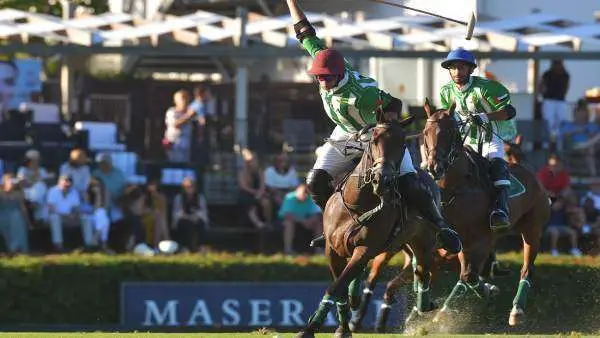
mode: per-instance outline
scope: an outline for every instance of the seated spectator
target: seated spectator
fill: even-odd
[[[125,188],[123,195],[119,202],[120,209],[123,213],[123,217],[116,226],[112,227],[111,232],[115,234],[113,238],[114,247],[119,251],[129,251],[139,245],[145,245],[146,238],[144,226],[142,222],[142,215],[144,211],[145,197],[144,191],[140,188],[136,186],[130,186]]]
[[[582,201],[586,199],[590,199],[592,204],[595,209],[600,210],[600,178],[595,178],[590,181],[589,185],[589,189],[583,198]]]
[[[542,168],[538,171],[537,176],[542,185],[553,199],[570,192],[570,176],[566,170],[565,170],[562,162],[558,155],[553,154],[548,157],[547,165]]]
[[[51,177],[44,168],[39,166],[40,156],[39,150],[31,149],[25,153],[25,161],[23,166],[19,167],[17,173],[17,177],[21,183],[28,206],[32,210],[32,215],[31,219],[35,221],[41,220],[45,218],[45,206],[46,194],[48,189],[45,180]]]
[[[195,253],[200,247],[200,245],[206,243],[205,234],[209,224],[207,203],[205,197],[196,190],[196,182],[190,177],[183,179],[181,192],[174,199],[172,211],[173,219],[172,224],[173,228],[177,230],[178,236],[178,242],[184,251],[188,250]]]
[[[110,227],[110,221],[107,208],[109,200],[109,195],[101,180],[92,177],[87,191],[84,197],[81,209],[82,215],[86,217],[92,224],[94,231],[94,242],[97,243],[102,251],[108,254],[113,254],[114,252],[108,248],[108,243]]]
[[[0,232],[5,240],[7,250],[9,254],[24,253],[28,253],[29,249],[28,244],[28,234],[29,220],[25,206],[25,200],[24,193],[17,184],[16,180],[12,174],[4,174],[2,177],[2,188],[0,192]]]
[[[109,203],[109,207],[117,206],[117,201],[121,198],[126,185],[126,180],[123,172],[119,169],[113,166],[110,154],[106,153],[97,154],[96,161],[98,164],[98,168],[93,171],[93,176],[101,180],[110,198]]]
[[[69,161],[64,163],[60,168],[59,173],[60,176],[69,176],[72,180],[72,188],[81,196],[83,196],[87,190],[91,177],[90,167],[87,165],[88,159],[84,150],[80,149],[73,149],[70,153]]]
[[[192,138],[192,124],[197,117],[196,111],[189,109],[190,94],[185,90],[178,90],[173,97],[174,106],[168,109],[165,116],[165,132],[163,140],[163,145],[166,151],[167,157],[170,162],[189,162],[190,158],[190,153]]]
[[[273,166],[269,166],[265,171],[265,186],[273,204],[274,209],[278,210],[286,194],[293,190],[298,186],[299,182],[297,174],[294,168],[290,165],[288,156],[284,153],[282,153],[275,158],[275,162]]]
[[[56,251],[63,252],[63,227],[74,226],[80,226],[82,233],[84,244],[87,248],[93,247],[93,232],[90,220],[86,217],[82,217],[80,209],[82,205],[81,195],[73,188],[73,179],[67,175],[61,175],[56,186],[49,189],[47,197],[51,235],[52,242]]]
[[[160,192],[158,186],[159,184],[157,180],[150,180],[147,185],[144,194],[144,199],[143,210],[141,215],[144,226],[146,237],[146,243],[154,248],[157,248],[160,241],[166,240],[170,240],[167,218],[167,201],[165,195]]]
[[[314,237],[322,234],[322,225],[320,217],[321,211],[309,196],[306,184],[302,182],[295,190],[286,195],[279,211],[279,217],[282,221],[284,229],[283,239],[284,245],[284,252],[287,254],[294,254],[293,244],[296,226],[301,226],[313,232]]]
[[[567,122],[563,123],[560,130],[563,142],[570,146],[571,150],[582,152],[584,153],[590,176],[596,176],[596,169],[594,155],[594,146],[597,141],[594,137],[597,135],[600,130],[596,124],[590,122],[590,119],[588,105],[585,99],[583,99],[578,101],[577,105],[574,111],[574,115],[573,122]]]
[[[245,148],[242,152],[242,156],[244,159],[244,165],[238,176],[239,195],[238,196],[238,204],[245,212],[254,226],[260,229],[270,226],[272,215],[272,211],[268,193],[267,195],[264,179],[264,175],[258,164],[257,160],[252,152]],[[261,208],[262,217],[264,217],[264,222],[259,216],[258,208]]]
[[[571,248],[570,252],[573,256],[580,257],[582,254],[578,247],[578,231],[569,225],[569,218],[566,197],[559,197],[553,202],[551,209],[551,215],[545,232],[548,233],[550,241],[550,253],[555,257],[559,255],[558,244],[559,238],[563,236],[569,238]]]

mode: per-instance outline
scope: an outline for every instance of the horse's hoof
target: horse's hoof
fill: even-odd
[[[315,336],[314,332],[310,331],[303,330],[303,331],[298,332],[296,336],[294,337],[299,338],[315,338]]]
[[[350,331],[355,333],[360,331],[362,327],[361,323],[356,322],[352,321],[349,324]]]
[[[335,332],[333,337],[336,338],[350,338],[352,337],[352,333],[349,328],[342,327],[338,327]]]
[[[484,283],[485,286],[487,290],[488,296],[489,297],[495,297],[500,294],[500,289],[495,285],[488,283]]]
[[[515,305],[512,309],[509,316],[509,325],[512,326],[516,326],[520,324],[524,321],[525,314],[523,309],[520,308]]]

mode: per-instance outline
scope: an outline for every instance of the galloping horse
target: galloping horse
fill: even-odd
[[[445,219],[454,226],[463,241],[463,251],[458,255],[460,262],[460,279],[433,321],[438,321],[448,315],[457,298],[469,290],[482,298],[488,298],[493,291],[493,285],[481,282],[479,277],[482,267],[493,248],[495,237],[488,225],[490,207],[493,203],[492,186],[487,174],[487,161],[478,153],[463,145],[464,140],[460,131],[461,126],[455,117],[454,104],[447,110],[435,110],[427,99],[425,105],[427,120],[422,133],[426,152],[428,169],[439,183],[441,190]],[[534,264],[539,248],[542,231],[550,216],[550,203],[547,195],[531,171],[520,165],[513,165],[509,168],[511,173],[510,210],[511,231],[521,234],[523,245],[523,261],[518,288],[509,317],[509,325],[514,326],[520,324],[524,317],[527,294],[531,286],[531,280]]]
[[[415,272],[419,285],[419,291],[417,295],[417,308],[424,313],[435,309],[430,299],[429,280],[433,248],[436,244],[435,234],[416,213],[408,209],[399,191],[398,171],[404,152],[405,133],[402,128],[412,120],[385,122],[382,112],[377,112],[377,125],[364,127],[356,136],[363,145],[364,151],[361,159],[357,166],[338,187],[336,192],[329,199],[324,212],[324,232],[326,239],[325,253],[334,279],[314,314],[310,317],[305,328],[296,337],[314,337],[314,333],[321,327],[331,309],[337,307],[339,324],[334,337],[351,337],[349,326],[350,315],[349,292],[349,284],[358,285],[357,281],[370,260],[381,252],[409,243],[418,261]],[[435,191],[435,182],[421,170],[422,182]],[[372,136],[367,135],[372,129]]]
[[[394,303],[396,294],[403,285],[413,281],[412,261],[414,256],[410,247],[404,246],[398,250],[394,250],[381,253],[373,260],[370,270],[366,279],[359,308],[351,323],[351,328],[355,333],[361,328],[363,320],[367,312],[371,297],[374,291],[379,278],[384,268],[394,256],[400,252],[404,254],[403,266],[399,268],[398,272],[395,277],[388,281],[384,293],[382,306],[378,310],[375,328],[375,332],[385,332],[389,314]],[[435,280],[437,271],[444,266],[458,273],[460,272],[460,263],[457,255],[447,255],[443,250],[438,250],[437,254],[434,258],[431,270],[431,278],[432,284]],[[521,164],[527,161],[527,157],[521,146],[523,139],[521,135],[518,135],[513,142],[506,142],[505,147],[505,151],[507,155],[509,164],[512,166]],[[491,254],[487,261],[484,265],[482,274],[484,278],[492,278],[503,271],[498,271],[494,258]],[[408,320],[413,316],[409,315]]]

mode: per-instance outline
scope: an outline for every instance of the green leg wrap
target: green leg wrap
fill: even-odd
[[[318,308],[308,320],[308,326],[314,327],[318,327],[322,326],[325,321],[330,310],[334,307],[335,303],[332,296],[326,294],[323,298],[318,307]]]
[[[520,280],[518,289],[515,297],[513,301],[513,305],[517,305],[518,306],[522,309],[524,310],[526,305],[527,296],[530,288],[531,288],[531,284],[529,280],[527,279],[523,279],[521,280]]]
[[[413,282],[413,290],[415,293],[418,292],[419,288],[419,284],[417,279],[418,278],[414,277]],[[416,256],[413,256],[412,261],[413,275],[414,273],[414,271],[416,271],[418,263],[417,262]]]
[[[348,289],[348,293],[350,297],[361,297],[362,285],[362,283],[366,277],[368,271],[366,267],[361,274],[350,282]]]
[[[443,307],[446,308],[450,308],[453,303],[454,300],[459,298],[465,295],[468,289],[468,288],[463,282],[459,280],[444,303]]]
[[[417,291],[417,308],[419,312],[427,312],[432,310],[432,304],[431,300],[430,289],[428,288],[426,289]]]
[[[344,326],[348,325],[350,318],[350,308],[348,302],[344,301],[345,302],[336,302],[338,317],[339,324]]]

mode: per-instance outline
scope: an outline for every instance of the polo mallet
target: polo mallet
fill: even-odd
[[[447,17],[437,14],[433,13],[423,10],[407,6],[397,3],[389,1],[383,0],[371,0],[369,1],[386,4],[392,6],[406,9],[420,13],[435,17],[462,25],[466,26],[467,30],[465,38],[466,40],[470,40],[472,37],[475,25],[477,20],[474,11],[472,11],[468,22],[466,22]]]

